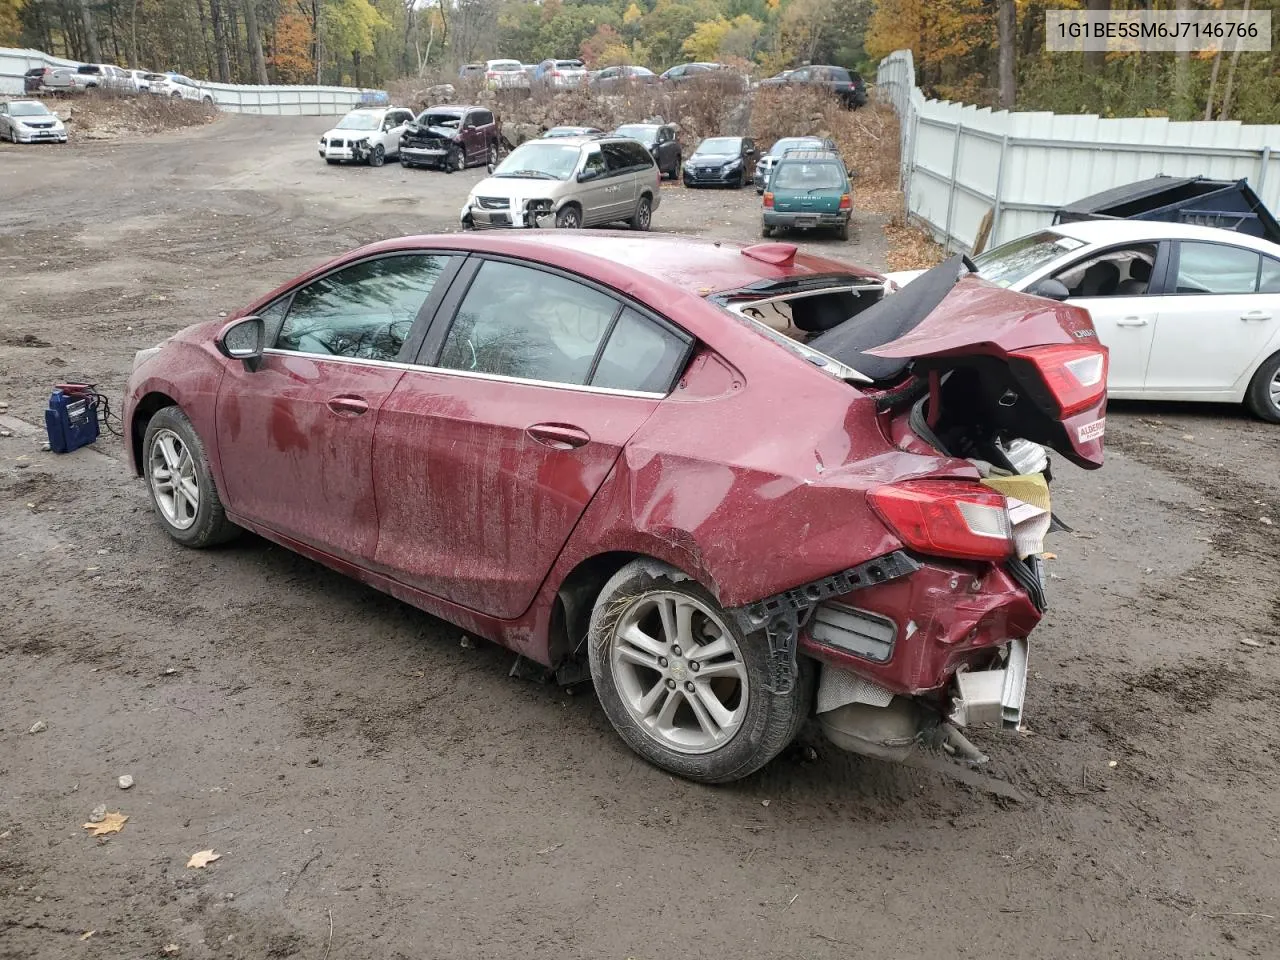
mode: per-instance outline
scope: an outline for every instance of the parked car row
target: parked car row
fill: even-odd
[[[71,94],[97,90],[111,91],[122,94],[151,94],[214,104],[215,100],[212,90],[195,80],[176,72],[159,73],[143,69],[125,69],[109,64],[86,64],[73,67],[37,67],[27,70],[24,76],[24,92],[31,94],[38,93]]]

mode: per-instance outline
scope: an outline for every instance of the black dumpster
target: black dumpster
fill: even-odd
[[[1074,202],[1056,211],[1054,224],[1096,219],[1135,219],[1195,224],[1228,229],[1280,243],[1280,225],[1244,178],[1237,181],[1213,180],[1202,177],[1183,178],[1163,175],[1110,189]]]

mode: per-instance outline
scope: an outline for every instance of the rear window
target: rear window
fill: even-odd
[[[772,188],[813,190],[842,188],[846,183],[843,170],[836,163],[783,161],[778,166],[771,182]]]
[[[513,61],[497,61],[489,64],[489,69],[495,72],[520,72],[524,69],[519,62]]]
[[[844,81],[848,82],[852,80],[850,73],[847,69],[840,67],[833,67],[828,70],[830,79],[837,81]]]
[[[97,65],[87,65],[82,65],[77,68],[77,72],[81,74],[99,74],[101,71]]]
[[[584,63],[580,60],[558,60],[553,63],[555,68],[578,69],[584,68]]]

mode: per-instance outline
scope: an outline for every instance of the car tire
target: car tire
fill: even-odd
[[[801,658],[799,675],[788,694],[771,692],[768,640],[762,631],[744,635],[706,589],[677,570],[654,560],[640,559],[625,566],[606,583],[593,607],[588,638],[589,667],[601,706],[617,732],[632,749],[655,766],[685,778],[706,783],[724,783],[744,778],[768,763],[792,741],[809,715],[816,671],[812,660]]]
[[[487,163],[496,166],[498,162],[499,155],[499,151],[497,143],[490,143],[488,155]]]
[[[842,241],[848,241],[850,233],[849,232],[849,223],[846,221],[837,228],[836,233],[837,238]]]
[[[341,162],[339,160],[331,158],[326,158],[326,163],[330,165],[337,165]]]
[[[172,539],[188,547],[202,548],[226,542],[239,535],[240,529],[228,520],[211,472],[203,443],[185,414],[178,406],[167,406],[158,411],[147,424],[142,443],[142,465],[153,507],[165,531]],[[176,484],[172,478],[176,472],[180,479]],[[193,489],[195,504],[191,503]]]
[[[376,144],[371,151],[368,158],[368,164],[372,167],[380,167],[384,165],[386,159],[385,154],[385,148],[380,144]]]
[[[679,178],[683,165],[682,154],[677,154],[676,157],[675,162],[669,174],[669,178],[673,181]]]
[[[761,230],[761,234],[762,238],[771,238],[774,233],[774,228],[769,225],[762,225]]]
[[[1263,362],[1252,379],[1246,395],[1246,403],[1251,412],[1264,421],[1280,424],[1280,352]]]
[[[583,223],[582,212],[576,204],[566,204],[557,213],[555,219],[555,227],[561,229],[580,229]]]
[[[457,146],[451,146],[445,158],[443,167],[445,172],[451,174],[457,171],[462,171],[465,167],[465,160],[461,151]]]
[[[650,197],[646,195],[641,197],[637,204],[635,212],[629,222],[630,229],[638,231],[648,231],[651,225],[652,209],[652,202]]]

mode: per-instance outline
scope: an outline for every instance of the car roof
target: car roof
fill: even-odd
[[[1052,225],[1046,229],[1091,244],[1131,243],[1144,240],[1181,239],[1235,244],[1266,252],[1272,255],[1280,255],[1280,246],[1263,239],[1239,232],[1215,227],[1162,221],[1117,219],[1098,219]]]
[[[396,250],[428,249],[501,254],[533,260],[592,276],[628,293],[636,284],[665,287],[704,297],[764,282],[792,280],[823,276],[877,276],[871,270],[799,251],[789,244],[750,244],[656,233],[632,234],[591,230],[563,231],[507,231],[406,237],[374,243],[343,258],[350,259]],[[787,262],[775,263],[744,254],[755,246],[783,254],[794,251],[794,257]]]

